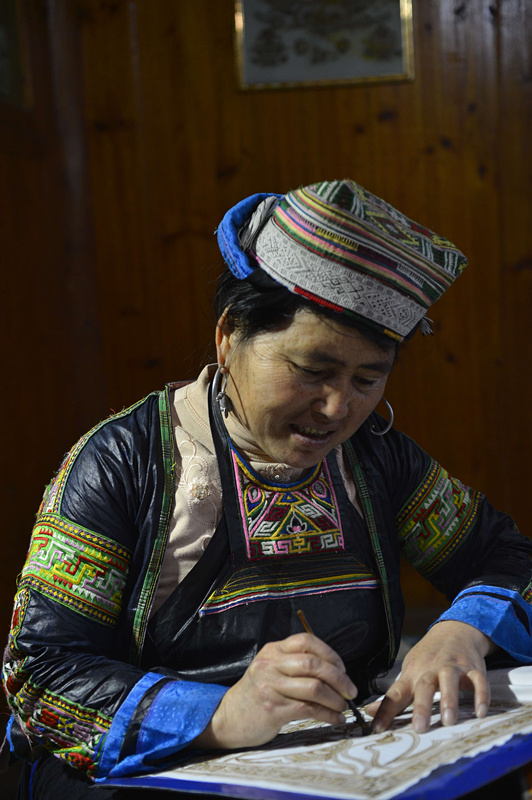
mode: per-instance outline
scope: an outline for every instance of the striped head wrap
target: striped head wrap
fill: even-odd
[[[359,319],[395,339],[401,340],[410,335],[418,325],[425,327],[427,310],[465,269],[468,260],[451,242],[414,222],[387,203],[349,180],[318,183],[289,192],[285,195],[254,195],[241,202],[226,214],[218,230],[218,241],[224,259],[233,273],[240,278],[247,278],[258,268],[292,292],[307,298],[316,304]]]

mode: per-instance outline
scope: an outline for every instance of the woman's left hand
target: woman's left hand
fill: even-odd
[[[434,696],[437,691],[441,693],[440,707],[442,725],[452,725],[457,721],[459,688],[473,690],[476,717],[486,716],[490,702],[490,689],[486,673],[485,656],[495,651],[496,647],[490,639],[477,629],[465,623],[447,620],[435,624],[427,633],[407,654],[403,662],[401,674],[387,691],[383,699],[369,705],[366,710],[374,717],[373,730],[379,732],[387,729],[396,715],[400,713],[413,701],[414,707],[412,722],[414,730],[421,733],[429,729]]]

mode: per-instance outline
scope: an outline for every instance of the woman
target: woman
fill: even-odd
[[[33,797],[44,797],[53,771],[54,791],[81,797],[87,786],[71,767],[96,780],[160,768],[200,750],[258,745],[270,740],[287,721],[310,717],[338,724],[348,699],[369,697],[375,677],[390,667],[397,653],[403,615],[398,566],[401,553],[454,602],[405,659],[402,674],[372,711],[374,731],[382,731],[413,699],[415,729],[427,730],[434,693],[440,689],[443,724],[456,722],[459,687],[474,688],[476,715],[485,716],[490,700],[484,659],[491,654],[525,664],[532,660],[530,621],[531,547],[508,517],[495,511],[482,496],[461,484],[375,412],[396,358],[399,342],[430,326],[424,313],[466,266],[465,257],[449,242],[418,225],[350,180],[312,185],[280,196],[254,195],[227,213],[217,234],[228,269],[217,290],[216,366],[206,368],[194,384],[173,384],[97,426],[75,446],[46,490],[19,585],[4,667],[4,683],[14,717],[9,733],[12,748],[33,760]],[[303,609],[316,635],[303,632],[296,614]],[[39,745],[60,758],[39,757]]]

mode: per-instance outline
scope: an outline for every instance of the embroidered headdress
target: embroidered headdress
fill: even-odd
[[[218,229],[218,241],[224,260],[238,278],[248,278],[258,267],[292,292],[323,306],[360,319],[395,339],[403,340],[419,326],[431,328],[425,318],[426,311],[465,269],[468,260],[451,242],[416,223],[384,201],[350,180],[317,183],[280,195],[257,194],[247,198],[226,213]]]

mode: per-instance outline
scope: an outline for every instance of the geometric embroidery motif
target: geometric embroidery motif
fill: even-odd
[[[15,599],[10,633],[7,647],[4,654],[4,662],[2,670],[2,679],[5,691],[9,702],[9,697],[14,696],[18,693],[24,684],[28,677],[28,673],[24,669],[24,659],[23,654],[17,649],[17,636],[21,628],[25,614],[30,598],[30,593],[28,589],[22,589],[16,593]]]
[[[236,480],[237,490],[249,561],[274,557],[322,552],[340,552],[344,550],[344,540],[339,511],[327,464],[324,460],[315,469],[312,474],[303,481],[284,485],[272,484],[259,477],[233,448],[232,457]]]
[[[130,560],[129,550],[113,541],[77,526],[70,521],[55,514],[45,514],[39,518],[34,528],[27,558],[19,584],[19,588],[29,587],[79,613],[111,627],[116,623],[121,609],[121,599]]]
[[[335,260],[331,261],[318,253],[307,252],[304,259],[298,257],[302,249],[299,242],[292,239],[274,225],[262,229],[255,247],[262,269],[279,282],[287,285],[287,281],[282,279],[286,264],[290,262],[290,284],[294,286],[293,293],[330,304],[339,312],[350,311],[363,316],[381,326],[389,327],[403,338],[424,314],[427,306],[427,299],[421,304],[392,285],[389,278],[390,270],[385,270],[388,281],[379,280],[375,263],[371,264],[371,274],[364,274],[363,261],[354,269]]]
[[[432,461],[431,466],[423,482],[398,514],[396,521],[401,543],[401,553],[421,574],[427,576],[435,570],[461,546],[467,538],[475,522],[479,505],[483,498],[482,493],[474,491],[449,475],[436,461]]]
[[[94,709],[81,707],[54,693],[42,689],[27,681],[17,698],[17,711],[23,723],[23,729],[34,736],[46,738],[45,746],[53,748],[56,755],[64,759],[74,767],[92,775],[96,769],[95,758],[103,737],[109,729],[112,720]]]
[[[11,627],[9,637],[9,646],[14,652],[16,649],[16,638],[21,628],[24,617],[30,598],[30,593],[28,589],[20,589],[15,596],[15,597],[11,623]]]

